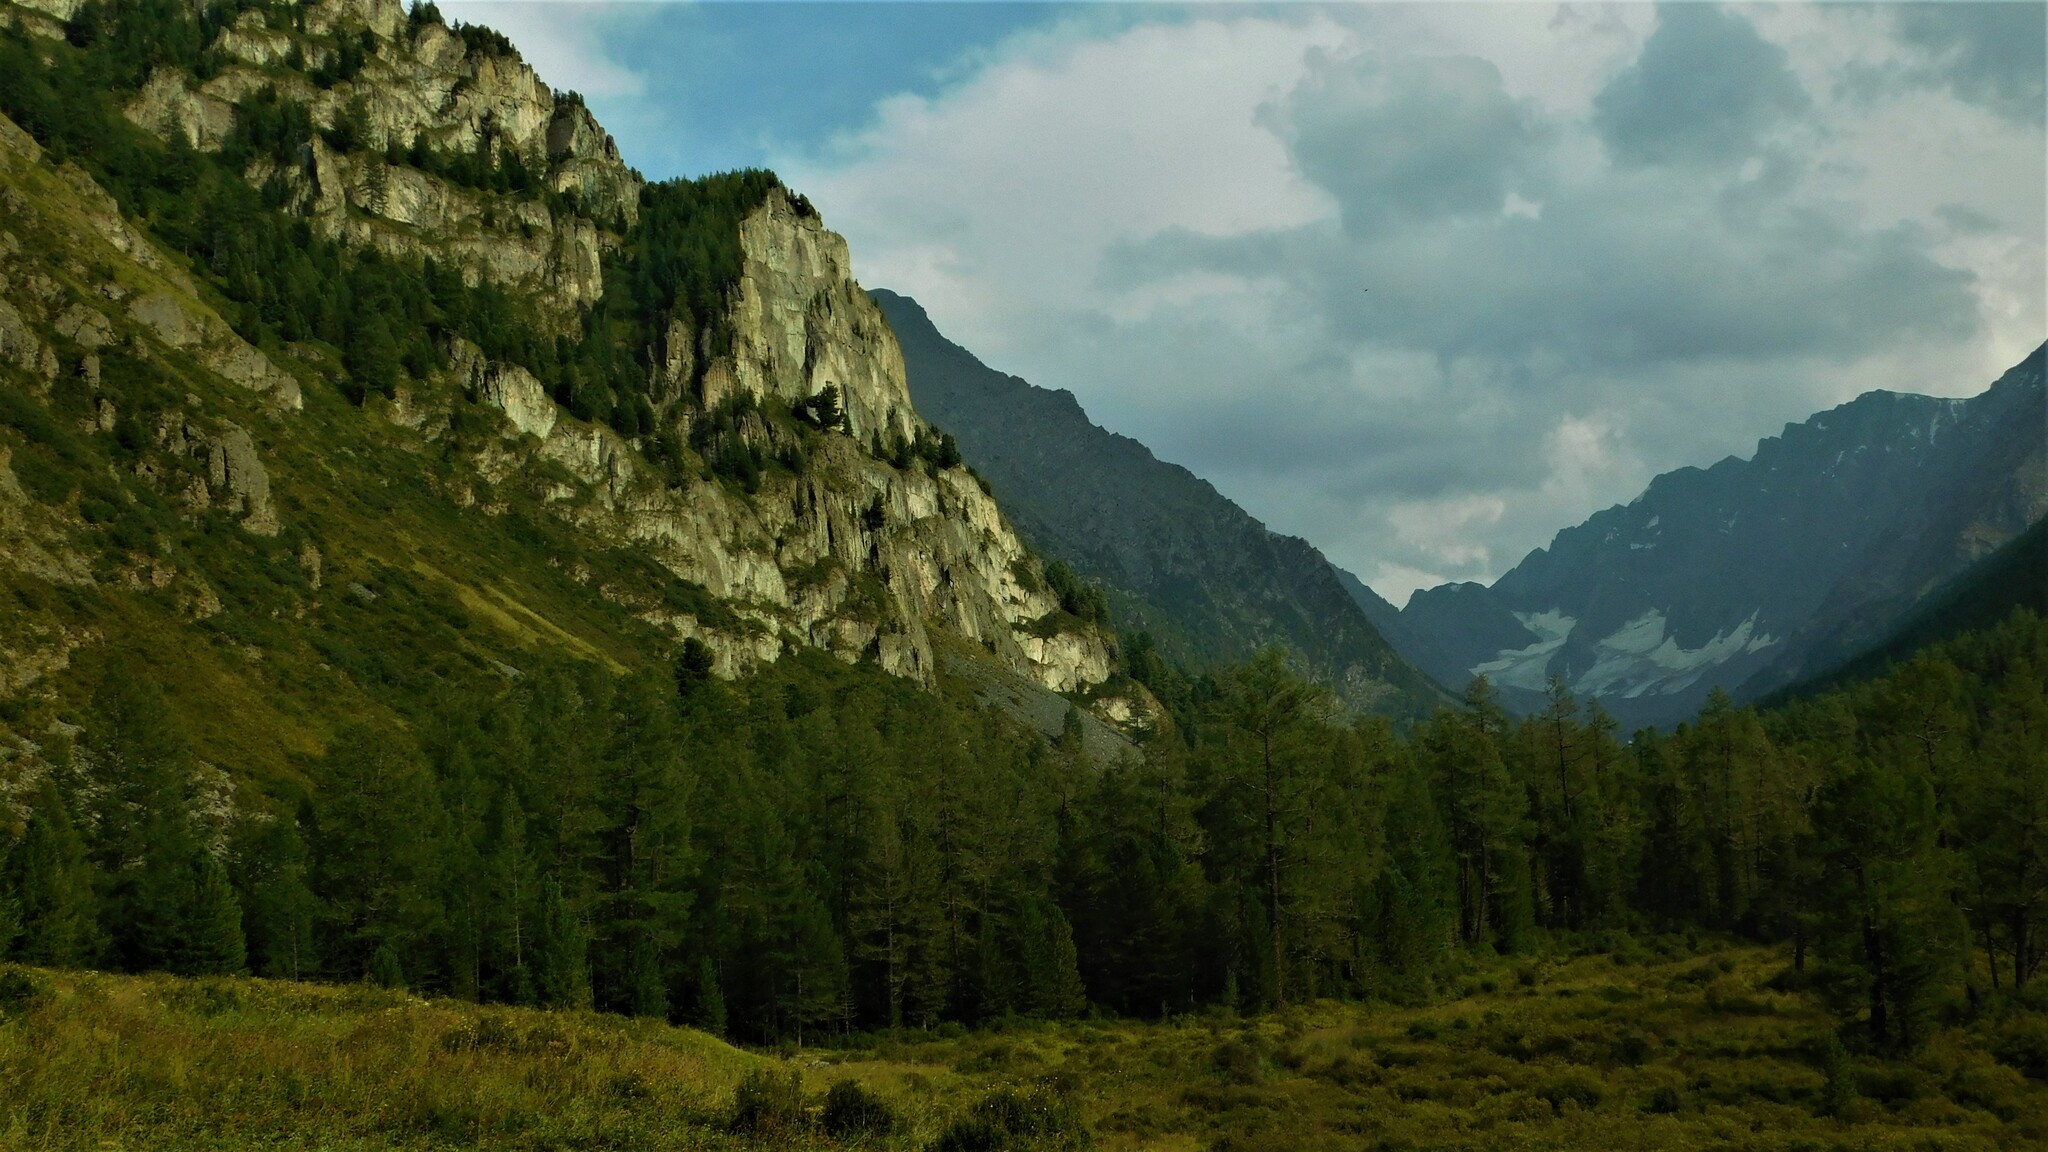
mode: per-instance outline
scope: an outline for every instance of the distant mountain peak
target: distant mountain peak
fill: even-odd
[[[1716,687],[1761,694],[1833,663],[1873,640],[1930,589],[2048,515],[2048,395],[2044,395],[2043,350],[2038,348],[1978,396],[1960,400],[1874,389],[1759,441],[1754,454],[1660,473],[1636,498],[1563,530],[1488,588],[1464,583],[1416,592],[1387,635],[1433,677],[1453,685],[1481,672],[1493,678],[1511,704],[1533,705],[1551,676],[1561,677],[1580,695],[1600,696],[1625,722],[1662,723],[1686,716]]]

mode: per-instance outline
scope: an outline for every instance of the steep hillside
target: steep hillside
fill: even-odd
[[[1833,665],[1884,636],[1931,590],[2048,514],[2048,394],[2044,394],[2042,352],[2038,349],[1981,395],[1964,401],[1874,391],[1759,443],[1754,457],[1666,473],[1630,504],[1602,511],[1533,553],[1489,588],[1466,584],[1419,592],[1403,610],[1402,620],[1439,653],[1427,669],[1446,681],[1485,672],[1510,703],[1533,704],[1554,675],[1631,723],[1668,723],[1689,714],[1715,686],[1760,695]]]
[[[1924,597],[1887,636],[1843,661],[1795,684],[1764,695],[1760,703],[1769,706],[1792,696],[1805,696],[1883,675],[1890,667],[1910,659],[1916,652],[1967,633],[1989,630],[2021,608],[2048,618],[2048,517]]]
[[[965,469],[946,462],[911,400],[888,323],[854,281],[845,242],[765,172],[645,186],[574,94],[549,90],[501,36],[389,0],[338,0],[295,7],[87,6],[43,0],[0,11],[0,466],[1,683],[14,711],[70,696],[109,651],[135,651],[176,677],[214,758],[259,770],[311,751],[395,684],[425,691],[450,658],[514,676],[527,658],[573,653],[624,669],[666,661],[689,639],[727,676],[809,646],[930,683],[937,674],[932,629],[958,635],[1005,670],[1056,693],[1082,691],[1111,675],[1109,640],[1067,614],[994,500]]]
[[[1034,545],[1114,592],[1113,603],[1129,630],[1147,630],[1166,651],[1195,665],[1243,659],[1267,644],[1284,644],[1308,673],[1333,686],[1352,707],[1405,715],[1425,710],[1440,694],[1389,646],[1347,593],[1336,570],[1304,540],[1275,534],[1189,471],[1156,458],[1144,445],[1093,425],[1070,393],[1045,389],[988,368],[937,331],[922,308],[911,298],[880,290],[873,294],[901,341],[911,388],[919,409],[956,437],[967,461],[990,480],[1021,531]]]

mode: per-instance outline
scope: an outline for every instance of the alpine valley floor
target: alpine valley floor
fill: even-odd
[[[1606,936],[1545,955],[1469,962],[1447,998],[1415,1007],[1318,1002],[1253,1019],[1217,1012],[1152,1023],[1108,1020],[846,1037],[770,1052],[741,1050],[693,1029],[599,1014],[489,1007],[377,989],[240,978],[192,979],[11,968],[0,974],[0,1145],[10,1149],[852,1148],[929,1149],[2022,1149],[2048,1140],[2048,1026],[2039,995],[1986,1003],[1976,1018],[1946,1025],[1910,1060],[1856,1058],[1829,1044],[1831,1020],[1790,969],[1787,951],[1694,938]]]

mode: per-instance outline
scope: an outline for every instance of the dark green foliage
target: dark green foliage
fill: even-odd
[[[588,943],[585,929],[564,893],[559,878],[548,876],[542,882],[541,898],[535,922],[535,986],[541,1004],[554,1007],[578,1007],[589,1003]]]
[[[1050,588],[1059,599],[1062,611],[1080,621],[1105,627],[1109,626],[1109,613],[1106,595],[1099,587],[1081,580],[1061,561],[1053,561],[1045,565],[1045,579]]]
[[[246,821],[238,830],[232,852],[233,869],[246,939],[247,960],[252,971],[264,976],[297,979],[318,970],[313,936],[320,907],[309,885],[310,856],[297,820],[284,816]]]
[[[790,1136],[808,1127],[809,1118],[804,1105],[801,1073],[792,1068],[785,1077],[767,1069],[756,1069],[745,1073],[735,1088],[733,1101],[726,1121],[729,1131],[760,1136]]]
[[[237,973],[245,969],[246,953],[241,909],[224,867],[212,853],[203,849],[193,854],[188,867],[185,926],[179,934],[179,944],[166,966],[172,971],[187,975],[207,975]]]
[[[965,1115],[955,1119],[932,1145],[934,1152],[989,1152],[1017,1148],[1085,1148],[1091,1143],[1072,1103],[1048,1087],[1038,1086],[1027,1089],[999,1088],[980,1098]]]
[[[727,1013],[724,996],[711,958],[707,955],[701,958],[696,986],[696,1007],[691,1019],[700,1028],[714,1035],[724,1035],[727,1027]]]
[[[827,1134],[837,1137],[887,1136],[898,1127],[898,1119],[894,1111],[883,1098],[850,1079],[842,1079],[833,1083],[826,1093],[819,1124]]]
[[[829,431],[844,428],[845,414],[842,410],[839,391],[836,385],[828,384],[817,393],[798,403],[793,410],[793,415],[798,419],[811,424],[821,430]]]
[[[1819,1055],[1819,1064],[1824,1080],[1819,1106],[1820,1114],[1838,1117],[1845,1116],[1857,1095],[1857,1086],[1849,1055],[1838,1033],[1830,1032],[1823,1041]]]
[[[34,795],[22,840],[6,859],[6,890],[11,894],[16,928],[11,955],[24,963],[59,967],[80,966],[96,960],[101,950],[93,876],[84,841],[75,829],[66,802],[53,781],[45,779]]]

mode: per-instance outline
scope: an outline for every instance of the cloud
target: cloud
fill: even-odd
[[[1922,64],[1924,74],[1948,85],[1961,99],[1988,107],[2009,118],[2038,127],[2048,115],[2048,49],[2048,8],[2038,3],[1975,2],[1971,3],[1912,3],[1896,5],[1894,17],[1901,40],[1927,54]]]
[[[1748,20],[1716,5],[1701,3],[1666,4],[1658,7],[1658,25],[1633,66],[1615,78],[1595,99],[1593,122],[1612,155],[1624,164],[1638,165],[1692,162],[1720,163],[1745,158],[1755,150],[1759,136],[1782,118],[1805,110],[1810,100],[1789,67],[1784,49],[1763,39]]]
[[[1471,56],[1425,58],[1366,52],[1346,58],[1319,51],[1310,54],[1307,74],[1280,106],[1268,109],[1265,118],[1286,142],[1303,174],[1336,196],[1346,229],[1359,234],[1452,216],[1499,213],[1522,164],[1539,142],[1533,111],[1506,95],[1498,67]]]
[[[1419,581],[1493,578],[1563,527],[1636,494],[1654,473],[1752,450],[1756,438],[1872,387],[1971,394],[2044,336],[2043,133],[1992,106],[2027,82],[2024,59],[1986,65],[2004,79],[1962,76],[1992,45],[1978,26],[1848,5],[1749,8],[1367,5],[1324,8],[1060,10],[905,82],[823,143],[787,140],[767,158],[849,238],[861,279],[918,296],[942,330],[999,368],[1077,394],[1095,420],[1198,472],[1278,530],[1308,538],[1397,602]]]

